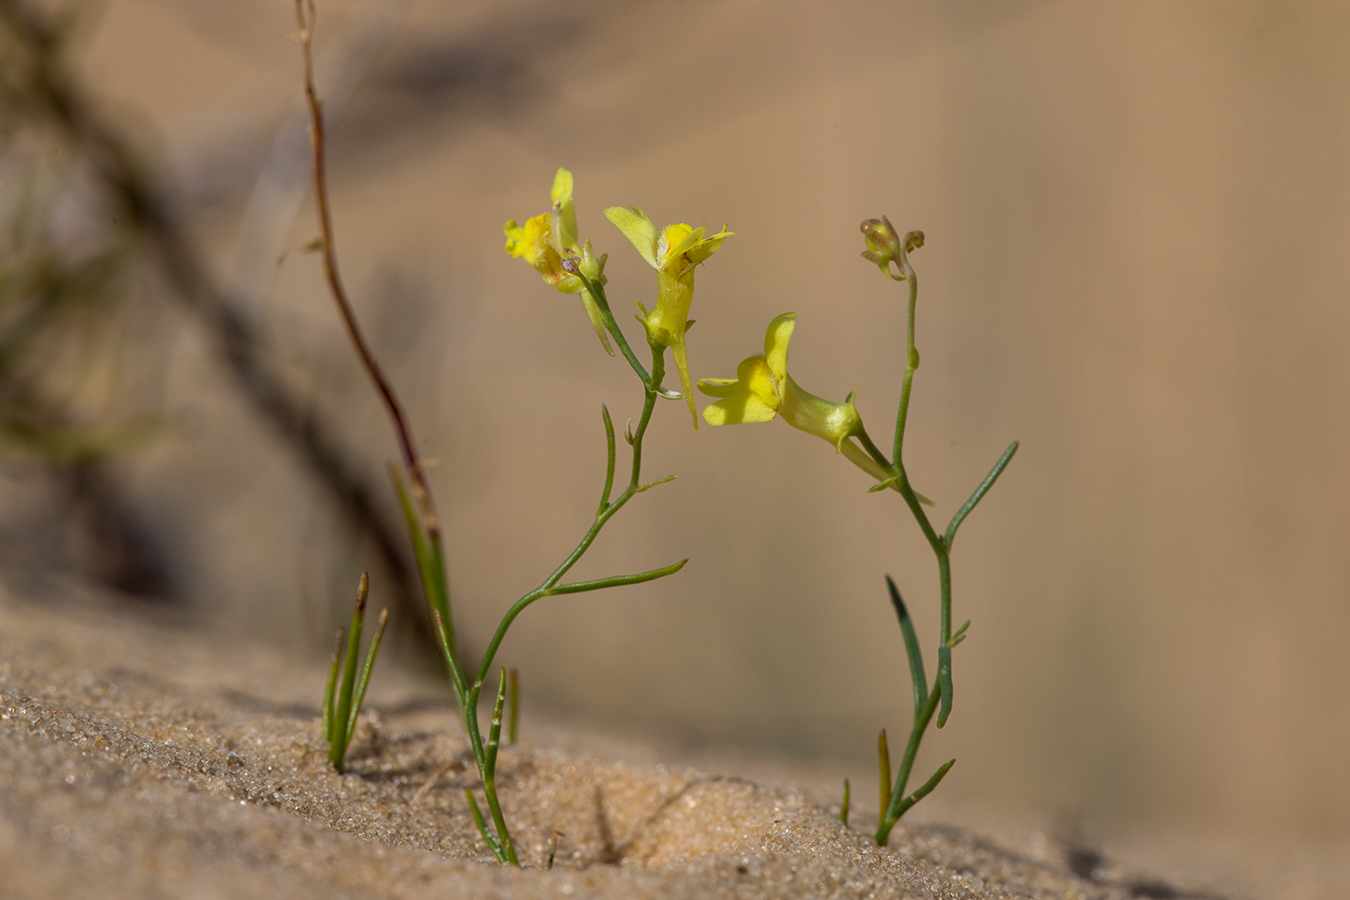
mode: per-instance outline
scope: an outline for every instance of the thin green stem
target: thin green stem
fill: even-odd
[[[650,376],[638,360],[619,327],[609,305],[602,284],[590,280],[580,271],[580,267],[574,264],[569,266],[574,260],[565,260],[563,264],[565,269],[581,279],[584,289],[589,291],[599,310],[607,331],[614,337],[630,366],[648,388],[654,379],[659,386],[660,380],[654,373]]]
[[[878,448],[863,428],[855,435],[866,452],[882,469],[898,477],[899,472],[890,460]]]
[[[632,443],[632,465],[629,485],[617,498],[597,514],[590,528],[575,548],[540,586],[517,600],[502,619],[486,649],[475,678],[475,684],[466,700],[466,708],[476,702],[477,694],[490,669],[496,653],[510,626],[521,612],[538,599],[549,594],[557,583],[588,550],[604,526],[639,490],[643,440],[658,397],[664,372],[664,347],[653,348],[652,380],[645,385],[645,398],[644,407]]]
[[[478,723],[477,703],[483,684],[480,678],[468,693],[472,702],[463,709],[464,720],[493,823],[497,833],[500,850],[499,860],[519,867],[519,862],[500,806],[495,787],[495,747],[491,744],[493,737],[490,731],[489,746],[485,748]],[[498,740],[500,729],[498,725],[497,734]]]
[[[465,707],[465,702],[467,698],[467,687],[464,681],[463,674],[454,657],[452,649],[448,642],[448,635],[439,611],[433,608],[432,613],[435,634],[447,666],[448,673],[457,696],[460,700],[462,711]]]
[[[887,219],[864,221],[863,230],[868,236],[868,259],[884,260],[890,257],[876,249],[883,244],[892,249],[901,273],[890,277],[907,282],[908,292],[906,312],[905,365],[897,411],[892,458],[888,461],[864,432],[857,435],[863,448],[891,477],[872,487],[872,491],[892,487],[898,490],[931,547],[938,564],[940,588],[940,622],[937,667],[934,685],[929,692],[920,646],[909,613],[893,580],[887,575],[888,587],[904,638],[914,693],[914,722],[894,787],[888,798],[883,787],[883,810],[876,835],[877,844],[884,845],[895,822],[913,805],[933,790],[954,764],[954,760],[941,767],[927,782],[907,797],[904,793],[922,737],[936,712],[936,728],[943,728],[951,712],[953,696],[952,675],[952,649],[963,637],[969,621],[954,635],[952,631],[952,594],[950,552],[957,529],[997,479],[1018,448],[1014,441],[976,490],[952,518],[945,532],[938,535],[921,504],[929,501],[917,494],[909,482],[902,454],[914,374],[920,363],[915,338],[918,287],[916,275],[907,253],[923,244],[922,232],[909,232],[897,247],[899,239]],[[883,269],[889,274],[889,262],[883,262]]]
[[[902,458],[902,448],[912,385],[913,375],[919,364],[919,358],[915,346],[915,324],[917,297],[917,278],[906,254],[902,248],[898,260],[908,286],[905,371],[903,377],[901,395],[898,408],[892,458],[898,463]]]
[[[500,688],[486,748],[479,729],[477,704],[497,652],[511,625],[523,610],[542,597],[557,594],[574,593],[652,580],[678,571],[686,561],[641,573],[559,585],[559,581],[590,547],[606,523],[635,495],[646,488],[640,482],[643,440],[658,398],[664,373],[664,346],[652,346],[652,376],[636,368],[643,380],[645,399],[642,413],[631,441],[633,458],[629,484],[621,494],[611,502],[608,498],[612,485],[614,467],[612,425],[607,409],[603,411],[610,451],[603,502],[587,532],[571,553],[539,586],[516,601],[503,617],[487,646],[471,685],[464,685],[438,610],[433,610],[442,651],[452,678],[461,684],[462,714],[497,835],[497,841],[488,841],[502,860],[518,866],[519,862],[499,804],[495,788],[496,751],[500,735],[501,705],[504,699],[505,681]],[[485,823],[480,829],[487,836]],[[627,346],[620,337],[621,348]]]
[[[499,686],[490,722],[489,733],[485,754],[478,759],[480,774],[485,790],[485,794],[497,833],[501,848],[510,864],[519,866],[513,843],[506,825],[495,788],[495,770],[501,732],[508,677],[506,669],[502,667],[499,678]],[[473,724],[476,731],[476,709]]]
[[[953,700],[951,645],[951,570],[949,553],[944,545],[938,556],[941,598],[940,641],[938,650],[937,689],[941,696],[941,706],[935,726],[940,729],[944,726],[951,712]]]
[[[932,718],[937,707],[941,688],[937,685],[929,696],[928,701],[916,714],[906,748],[890,799],[890,804],[883,810],[875,838],[878,845],[882,846],[886,845],[891,830],[900,817],[901,812],[899,808],[904,799],[904,791],[909,778],[922,736]]]
[[[848,822],[850,808],[851,792],[849,779],[845,777],[844,782],[843,795],[840,814],[840,822],[847,828]]]

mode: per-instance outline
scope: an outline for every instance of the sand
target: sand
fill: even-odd
[[[1015,851],[972,830],[934,824],[901,825],[886,849],[869,843],[864,821],[847,828],[807,790],[651,762],[649,750],[624,754],[622,742],[602,741],[599,753],[581,752],[576,735],[526,727],[520,744],[502,749],[498,785],[525,869],[509,871],[492,861],[471,823],[461,788],[473,784],[472,763],[456,717],[431,685],[392,675],[361,719],[346,775],[332,771],[319,735],[318,706],[325,671],[274,648],[232,643],[104,601],[21,602],[0,592],[0,894],[7,897],[295,897],[714,897],[1097,898],[1219,896],[1064,854]],[[553,832],[559,832],[555,866],[545,868]]]

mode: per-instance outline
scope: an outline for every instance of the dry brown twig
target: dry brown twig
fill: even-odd
[[[227,370],[254,410],[282,436],[332,498],[351,528],[370,537],[394,585],[395,604],[407,612],[406,622],[427,622],[417,597],[416,579],[405,558],[400,528],[390,522],[350,454],[317,410],[301,401],[270,366],[266,338],[216,283],[177,215],[169,195],[155,181],[125,138],[97,110],[85,88],[63,59],[65,23],[49,17],[35,5],[17,0],[0,0],[0,22],[29,55],[23,69],[25,81],[20,87],[24,113],[57,130],[70,145],[89,159],[93,173],[109,202],[153,257],[173,293],[205,328]]]
[[[310,113],[310,129],[313,154],[313,179],[321,233],[320,240],[325,277],[334,301],[350,339],[392,419],[405,463],[412,477],[414,495],[417,499],[429,533],[439,544],[440,530],[432,497],[427,485],[423,465],[411,435],[403,409],[367,343],[356,319],[339,272],[327,185],[325,132],[321,102],[315,87],[312,54],[312,39],[316,10],[313,0],[296,0],[295,7],[300,30],[296,37],[301,46],[304,68],[304,90]]]

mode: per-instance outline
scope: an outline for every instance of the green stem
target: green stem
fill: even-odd
[[[476,701],[481,682],[486,679],[496,653],[510,626],[521,612],[538,599],[549,594],[557,583],[587,551],[607,522],[639,491],[643,440],[658,397],[664,372],[664,348],[653,348],[653,377],[645,386],[645,403],[632,443],[632,465],[629,485],[614,501],[598,512],[590,528],[575,548],[544,582],[535,589],[517,600],[502,619],[487,647],[475,679],[475,687],[471,689],[466,707]]]
[[[581,272],[579,266],[574,268],[567,265],[572,260],[566,260],[563,267],[581,279],[584,288],[589,291],[600,312],[606,328],[620,346],[621,351],[631,367],[649,389],[653,381],[653,378],[659,386],[660,377],[655,374],[655,365],[651,377],[638,360],[619,327],[612,312],[601,284],[590,280]]]
[[[917,278],[902,247],[899,256],[899,262],[909,289],[907,310],[906,345],[906,365],[902,383],[902,390],[898,408],[893,450],[893,458],[898,464],[902,457],[903,442],[911,391],[913,375],[919,364],[919,359],[915,346],[915,324],[917,297]]]
[[[941,615],[940,642],[938,650],[937,689],[941,695],[941,706],[935,726],[940,729],[944,727],[951,712],[953,699],[952,671],[951,618],[951,581],[950,558],[945,550],[939,557],[939,562],[941,597]]]
[[[889,459],[881,452],[864,429],[860,429],[856,436],[863,448],[874,461],[884,470],[894,476],[898,476],[899,472]]]
[[[501,853],[505,862],[519,867],[519,862],[495,791],[495,747],[485,748],[478,723],[477,703],[483,684],[479,679],[469,691],[470,702],[463,710],[464,720],[494,826],[497,832]]]
[[[922,737],[937,708],[941,688],[940,684],[935,686],[923,708],[916,713],[910,735],[890,799],[890,804],[883,812],[875,838],[878,845],[882,846],[886,845],[890,831],[901,816],[900,806],[905,800],[904,793]]]
[[[462,689],[462,714],[499,842],[501,858],[513,865],[520,866],[495,791],[495,761],[500,729],[500,708],[494,710],[494,722],[488,748],[484,747],[478,724],[477,704],[496,655],[507,632],[519,614],[538,599],[552,594],[571,593],[651,580],[678,571],[685,561],[647,572],[562,585],[557,584],[590,547],[604,526],[631,498],[645,488],[640,483],[643,440],[659,395],[664,374],[664,346],[652,346],[652,373],[649,378],[639,365],[634,368],[643,379],[645,398],[642,414],[631,440],[632,462],[629,486],[615,499],[608,503],[608,490],[591,526],[573,551],[539,586],[516,601],[503,617],[487,646],[472,684]],[[462,679],[438,611],[434,611],[443,654],[453,679]],[[627,357],[631,352],[614,326],[615,335]],[[612,487],[613,460],[611,456],[607,471],[607,485]],[[608,436],[612,434],[612,424],[605,409]],[[607,315],[607,323],[612,321],[612,315]],[[607,303],[600,306],[607,312]]]
[[[951,711],[952,699],[951,648],[951,595],[950,546],[946,536],[937,534],[921,505],[920,500],[909,483],[903,461],[903,442],[914,374],[919,364],[919,356],[915,348],[915,330],[917,295],[917,277],[903,247],[897,258],[908,287],[906,330],[906,363],[898,409],[894,443],[893,465],[898,474],[896,485],[933,550],[939,565],[941,600],[941,617],[936,695],[941,696],[941,709],[937,721],[938,729],[944,726]]]

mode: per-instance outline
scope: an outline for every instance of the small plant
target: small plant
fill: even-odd
[[[688,560],[637,573],[576,582],[562,581],[608,523],[634,496],[675,477],[669,476],[645,483],[641,479],[644,439],[659,398],[685,400],[697,426],[685,340],[694,287],[694,269],[717,251],[730,233],[707,234],[705,229],[676,223],[661,230],[637,207],[607,209],[606,214],[657,273],[657,301],[651,312],[638,303],[650,356],[650,372],[638,359],[615,320],[605,293],[605,255],[596,255],[589,240],[578,240],[571,172],[559,168],[553,183],[550,211],[520,223],[506,222],[506,252],[524,259],[556,290],[578,296],[604,350],[613,356],[612,338],[641,384],[644,404],[636,425],[624,433],[632,452],[627,483],[614,496],[617,460],[613,422],[607,407],[601,407],[607,447],[607,463],[602,493],[591,524],[572,552],[533,590],[518,599],[504,614],[476,667],[467,666],[457,647],[439,522],[429,486],[403,410],[362,335],[339,275],[326,184],[323,115],[312,77],[311,40],[315,13],[312,0],[295,0],[314,155],[314,181],[320,229],[319,245],[328,286],[353,344],[388,411],[402,451],[403,467],[391,466],[391,475],[408,528],[430,615],[471,746],[488,811],[485,817],[472,790],[465,791],[470,811],[487,846],[501,863],[520,865],[497,794],[495,773],[507,694],[512,694],[512,713],[507,735],[514,737],[516,694],[505,669],[501,668],[486,741],[479,725],[479,702],[500,645],[519,613],[541,598],[646,582],[676,573]],[[664,389],[666,349],[670,349],[684,393]],[[336,733],[342,724],[340,711],[325,726],[325,733]]]
[[[356,676],[369,585],[367,573],[362,573],[350,631],[345,637],[342,629],[337,630],[323,705],[323,736],[330,746],[330,761],[338,773],[345,768],[345,755],[352,738],[378,651],[388,622],[389,612],[387,608],[382,610],[358,683]]]
[[[952,709],[952,649],[964,639],[969,621],[952,631],[950,553],[957,529],[991,487],[1019,447],[1013,442],[967,501],[956,511],[943,534],[936,533],[923,507],[933,502],[914,491],[903,463],[902,451],[913,377],[920,359],[914,343],[917,279],[907,255],[923,244],[923,232],[910,232],[901,239],[886,218],[862,223],[867,249],[862,255],[879,266],[884,275],[908,285],[905,367],[895,425],[892,457],[887,457],[869,438],[855,404],[855,391],[840,404],[814,395],[801,388],[787,371],[788,345],[795,327],[796,313],[783,313],[772,320],[766,333],[764,354],[748,357],[738,365],[736,378],[699,380],[699,390],[717,399],[704,409],[704,418],[713,425],[765,422],[779,416],[790,425],[829,441],[840,454],[877,480],[869,491],[893,490],[902,495],[938,561],[941,615],[936,682],[930,693],[917,635],[897,587],[887,575],[891,599],[897,613],[909,662],[914,695],[914,714],[910,735],[898,773],[892,783],[890,756],[884,729],[879,738],[881,814],[875,840],[884,846],[895,823],[912,806],[933,790],[956,761],[945,763],[925,783],[906,796],[905,791],[920,741],[936,712],[938,729],[944,725]],[[848,783],[840,818],[847,823]]]

